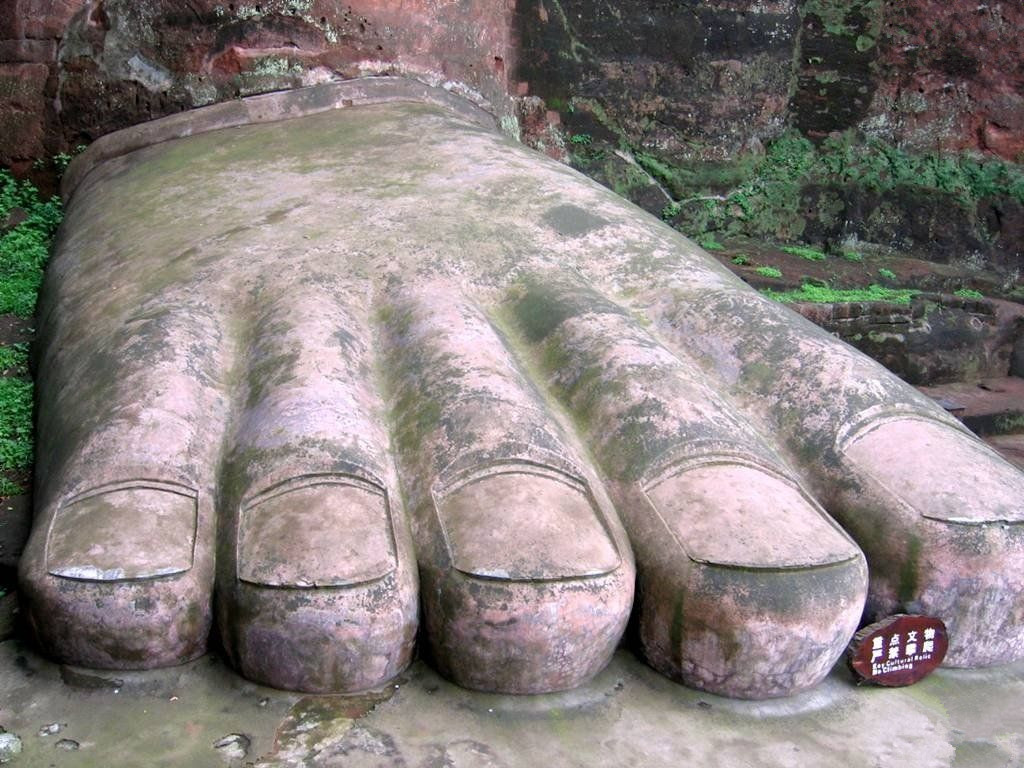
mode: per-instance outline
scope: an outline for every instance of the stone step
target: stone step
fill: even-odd
[[[922,392],[938,402],[977,434],[983,437],[1013,434],[1024,432],[1024,378],[1012,376],[1000,378],[989,378],[976,381],[951,383],[917,388]]]

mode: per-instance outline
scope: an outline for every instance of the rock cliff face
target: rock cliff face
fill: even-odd
[[[916,150],[975,148],[1015,161],[1024,149],[1024,38],[1018,33],[1024,23],[1024,7],[1019,3],[964,4],[925,0],[694,0],[670,3],[648,0],[627,4],[611,0],[520,0],[516,16],[521,46],[518,92],[540,96],[557,111],[571,97],[596,100],[636,144],[655,146],[674,155],[717,158],[776,135],[787,123],[814,137],[853,127]]]
[[[435,84],[446,84],[471,99],[506,111],[506,68],[510,66],[511,2],[487,0],[358,0],[342,3],[331,0],[261,0],[231,3],[208,0],[6,0],[0,16],[0,162],[25,171],[33,159],[69,149],[117,129],[174,112],[254,93],[285,89],[326,80],[376,74],[405,74]]]
[[[25,172],[34,159],[65,151],[115,129],[173,112],[251,93],[373,73],[402,73],[454,88],[508,117],[516,110],[524,135],[554,155],[564,154],[564,125],[593,136],[613,126],[634,146],[651,148],[676,161],[719,161],[758,147],[790,125],[812,137],[851,127],[916,150],[975,148],[1017,161],[1024,148],[1024,6],[1016,2],[969,4],[932,0],[572,0],[268,0],[228,3],[211,0],[7,0],[0,11],[0,162]]]
[[[520,0],[516,16],[521,52],[516,93],[538,97],[565,122],[585,133],[602,131],[591,123],[615,126],[627,135],[632,145],[654,148],[676,160],[722,160],[753,143],[778,134],[787,122],[789,96],[794,74],[794,53],[799,44],[800,19],[795,1],[757,2],[734,0],[723,2],[667,2],[651,0],[629,3],[586,0]]]
[[[867,126],[879,134],[918,149],[951,148],[978,148],[1020,163],[1024,149],[1024,17],[1024,4],[1017,2],[987,2],[969,3],[889,0],[886,4],[876,70],[878,86],[868,117]]]

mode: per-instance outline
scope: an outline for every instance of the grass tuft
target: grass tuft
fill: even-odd
[[[34,313],[44,268],[49,256],[53,238],[63,214],[61,203],[57,197],[45,201],[29,181],[18,181],[5,169],[0,169],[0,314],[13,314],[27,319]],[[0,496],[9,496],[25,492],[19,481],[30,473],[34,450],[33,421],[33,384],[28,371],[28,349],[26,344],[0,346]]]
[[[866,288],[837,289],[805,282],[800,288],[784,291],[777,291],[770,289],[763,290],[762,294],[782,303],[806,302],[811,303],[832,303],[884,301],[899,304],[908,304],[920,292],[916,289],[890,288],[874,284]]]
[[[954,292],[955,295],[962,298],[978,300],[984,299],[984,295],[979,291],[973,289],[961,288]]]
[[[59,199],[42,200],[34,186],[26,181],[18,182],[6,169],[0,169],[0,226],[19,208],[24,218],[20,223],[0,235],[0,314],[8,313],[28,318],[33,314],[45,264],[48,258],[53,237],[62,217],[62,207]]]
[[[806,260],[813,261],[822,261],[826,259],[826,255],[822,252],[814,248],[802,246],[784,246],[780,249],[786,253],[797,256]]]

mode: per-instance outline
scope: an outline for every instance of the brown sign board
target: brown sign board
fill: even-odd
[[[882,686],[895,687],[911,685],[924,678],[942,663],[948,647],[948,636],[944,622],[934,617],[898,614],[862,628],[854,637],[847,649],[847,662],[858,679],[858,684],[868,683]]]

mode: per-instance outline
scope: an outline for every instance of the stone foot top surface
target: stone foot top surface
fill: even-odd
[[[181,138],[188,116],[147,129],[162,140],[147,147],[143,130],[80,171],[40,302],[38,512],[20,572],[30,625],[45,653],[85,666],[139,668],[178,663],[202,653],[214,621],[231,662],[248,678],[295,691],[356,691],[378,685],[408,666],[417,637],[438,671],[465,687],[522,694],[573,688],[601,671],[634,614],[643,653],[653,667],[684,684],[752,699],[784,695],[816,684],[833,665],[862,617],[906,610],[940,615],[950,628],[950,663],[971,666],[1009,661],[1024,655],[1024,478],[937,407],[862,355],[746,287],[686,239],[599,186],[495,133],[482,121],[399,87],[397,99],[327,109],[275,122],[224,127]]]

